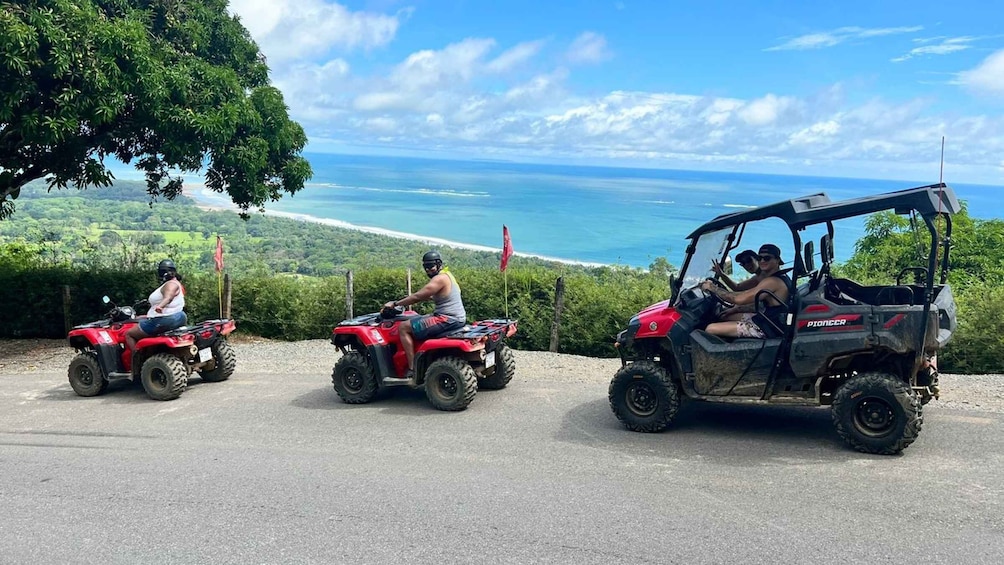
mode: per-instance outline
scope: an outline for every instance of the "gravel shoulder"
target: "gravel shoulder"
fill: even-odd
[[[329,374],[340,353],[326,340],[311,340],[288,342],[241,336],[234,336],[230,340],[236,350],[238,361],[238,372],[274,374],[306,373]],[[515,351],[519,378],[538,382],[593,383],[607,383],[620,365],[619,360],[587,357],[538,351]],[[0,378],[14,375],[63,373],[75,353],[64,340],[50,340],[36,339],[14,340],[0,340]],[[943,408],[1004,413],[1004,374],[966,375],[942,374],[941,379],[942,397],[931,405]]]

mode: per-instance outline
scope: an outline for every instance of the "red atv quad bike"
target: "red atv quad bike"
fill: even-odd
[[[199,372],[204,382],[217,382],[227,380],[236,368],[236,355],[224,337],[235,329],[235,321],[227,319],[208,320],[142,339],[137,342],[135,359],[125,344],[127,331],[138,323],[144,316],[136,316],[135,311],[142,309],[145,301],[131,307],[114,305],[106,295],[102,301],[113,306],[103,319],[74,327],[68,334],[68,342],[79,352],[70,362],[68,373],[69,382],[76,394],[86,397],[99,395],[105,392],[110,380],[130,378],[141,383],[149,397],[156,400],[172,400],[179,397],[187,388],[188,380],[193,371]]]
[[[407,368],[407,358],[400,344],[398,326],[419,314],[398,307],[345,320],[333,329],[332,342],[343,354],[333,368],[332,381],[335,391],[344,402],[354,404],[369,403],[381,388],[399,386],[424,387],[429,400],[436,409],[447,411],[463,411],[474,399],[478,389],[503,389],[515,375],[515,358],[504,340],[517,332],[517,320],[497,319],[478,321],[439,337],[415,342],[415,380],[404,378]]]

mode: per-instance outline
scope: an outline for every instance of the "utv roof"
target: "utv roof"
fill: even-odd
[[[907,213],[912,210],[924,216],[959,213],[961,207],[953,190],[944,183],[940,183],[871,196],[834,202],[824,193],[818,193],[751,209],[719,216],[696,229],[687,238],[693,238],[706,232],[772,217],[776,217],[784,221],[793,229],[800,229],[810,225],[888,210],[894,210],[898,213]]]

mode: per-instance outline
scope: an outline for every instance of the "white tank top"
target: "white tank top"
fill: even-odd
[[[170,315],[183,311],[185,305],[184,290],[183,285],[180,291],[162,311],[158,313],[155,309],[160,302],[164,299],[163,289],[167,282],[159,287],[150,295],[148,299],[151,304],[151,306],[147,314],[148,317],[156,317]]]

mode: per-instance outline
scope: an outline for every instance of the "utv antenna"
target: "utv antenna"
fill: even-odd
[[[939,184],[943,184],[944,157],[945,140],[945,136],[942,136],[941,151],[941,155],[939,177]]]

